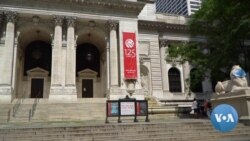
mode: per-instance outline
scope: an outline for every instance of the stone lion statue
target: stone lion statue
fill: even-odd
[[[226,93],[236,91],[234,90],[246,89],[248,86],[247,82],[246,75],[245,71],[238,65],[234,65],[231,70],[230,75],[230,80],[224,81],[222,82],[218,81],[215,87],[215,91],[217,95]]]

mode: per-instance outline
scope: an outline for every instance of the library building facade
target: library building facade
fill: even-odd
[[[158,99],[166,99],[170,100],[179,99],[187,99],[188,93],[188,86],[187,81],[190,77],[190,73],[196,69],[188,62],[180,63],[176,59],[170,62],[166,62],[167,50],[170,44],[191,41],[199,41],[201,45],[205,43],[204,38],[192,37],[188,34],[187,23],[188,18],[183,16],[162,14],[156,12],[156,6],[155,1],[151,0],[57,0],[49,1],[45,0],[41,1],[33,0],[8,0],[0,2],[0,101],[6,102],[10,102],[14,99],[23,98],[39,98],[48,99],[52,101],[72,101],[84,98],[105,98],[113,100],[123,98],[128,95],[137,99],[143,99],[149,95]],[[195,96],[208,97],[212,92],[211,79],[207,78],[201,82],[199,90]]]

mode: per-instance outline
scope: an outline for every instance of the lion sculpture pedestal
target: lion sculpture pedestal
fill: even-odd
[[[215,88],[216,95],[214,95],[211,99],[213,107],[216,107],[217,105],[224,104],[228,104],[232,106],[236,109],[237,112],[239,117],[239,121],[245,123],[246,125],[250,125],[250,89],[248,86],[245,71],[238,65],[234,65],[236,66],[233,66],[230,73],[230,77],[231,79],[226,81],[220,82],[218,82]]]
[[[224,104],[228,104],[232,106],[236,109],[237,112],[239,117],[239,121],[246,124],[246,125],[250,125],[250,90],[239,90],[235,92],[230,92],[226,94],[220,95],[213,95],[213,97],[211,99],[212,105],[214,109],[217,105]]]

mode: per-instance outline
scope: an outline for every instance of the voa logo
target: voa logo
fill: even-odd
[[[238,116],[237,112],[234,107],[230,106],[232,105],[225,104],[221,104],[221,105],[216,106],[213,111],[211,115],[211,121],[215,129],[219,130],[221,132],[228,132],[235,128],[237,126],[238,122]]]
[[[215,114],[216,121],[219,122],[223,121],[228,122],[235,122],[232,114],[222,115],[224,114]]]

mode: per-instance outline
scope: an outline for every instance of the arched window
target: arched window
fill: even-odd
[[[171,68],[168,72],[169,82],[169,86],[170,92],[180,92],[182,91],[181,86],[181,82],[180,73],[178,69],[176,68]]]
[[[203,79],[196,68],[195,68],[191,70],[190,73],[190,90],[193,92],[202,92],[202,81]]]
[[[50,76],[51,68],[51,62],[52,50],[51,45],[43,41],[37,40],[38,41],[33,41],[33,42],[29,44],[25,50],[25,56],[24,71],[24,75],[27,75],[27,70],[33,69],[34,68],[39,67],[48,71]]]
[[[98,48],[94,45],[89,43],[85,43],[77,46],[76,53],[76,76],[78,72],[88,68],[97,72],[98,73],[97,76],[100,77],[100,54]]]

